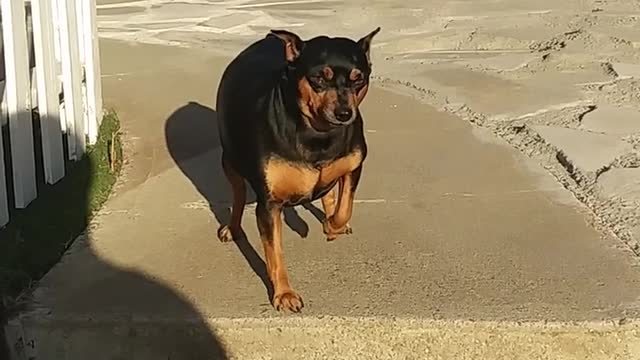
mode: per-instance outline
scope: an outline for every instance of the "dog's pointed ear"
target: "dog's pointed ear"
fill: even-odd
[[[357,44],[361,47],[366,56],[370,64],[370,58],[370,52],[371,42],[373,38],[381,29],[382,28],[378,27],[370,33],[359,40],[358,40]]]
[[[284,30],[271,30],[269,34],[279,38],[285,43],[285,57],[288,62],[292,62],[298,58],[304,47],[304,43],[299,36],[291,32]]]

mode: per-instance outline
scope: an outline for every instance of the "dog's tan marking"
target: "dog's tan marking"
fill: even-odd
[[[364,75],[363,74],[359,69],[355,68],[353,68],[350,73],[349,75],[349,79],[353,81],[357,80]]]
[[[276,310],[288,310],[294,312],[298,312],[304,307],[302,299],[290,286],[288,274],[283,254],[282,237],[282,215],[280,207],[274,207],[269,214],[271,226],[267,231],[261,231],[261,236],[265,255],[265,259],[268,275],[273,287],[274,292],[272,300]]]
[[[298,84],[299,100],[301,109],[304,115],[311,118],[317,116],[317,111],[322,103],[323,92],[318,93],[314,90],[306,77],[304,77],[299,80]]]
[[[327,186],[336,180],[350,173],[358,167],[362,162],[362,154],[358,149],[344,157],[338,159],[322,167],[320,171],[318,186],[320,188]]]
[[[356,106],[359,106],[362,102],[367,94],[369,85],[368,84],[366,85],[356,93],[355,98]]]
[[[333,114],[338,103],[338,94],[335,89],[331,89],[324,92],[321,106],[317,111],[318,112],[322,111],[331,114]]]
[[[302,42],[298,35],[285,30],[271,30],[269,34],[279,38],[284,41],[285,45],[285,57],[287,61],[292,62],[299,57],[301,51],[300,46]]]
[[[350,106],[358,107],[364,99],[368,91],[368,84],[366,84],[361,88],[356,93],[349,97],[349,102]],[[355,68],[351,70],[349,76],[350,80],[354,81],[359,79],[363,77],[364,75],[361,70]]]
[[[323,196],[321,200],[325,216],[323,223],[323,230],[327,236],[327,240],[330,241],[334,240],[341,234],[351,234],[352,230],[348,222],[343,226],[339,228],[334,228],[334,224],[327,219],[332,219],[336,213],[336,209],[337,203],[336,195],[340,190],[340,180],[328,193]],[[351,200],[353,203],[353,195],[351,195]],[[342,204],[345,205],[344,201]],[[335,221],[335,218],[332,220]]]
[[[354,195],[353,186],[353,176],[351,172],[340,178],[338,185],[338,196],[335,202],[333,214],[325,218],[323,229],[328,241],[332,241],[336,239],[338,235],[351,232],[348,223],[352,215]]]
[[[337,184],[332,187],[332,189],[324,195],[321,199],[322,204],[324,213],[326,219],[330,217],[334,214],[335,210],[336,200],[336,193],[338,186]]]
[[[272,198],[277,201],[286,201],[295,196],[306,196],[310,195],[318,182],[319,174],[318,170],[306,166],[293,163],[277,158],[272,158],[267,161],[265,168],[266,182]]]
[[[334,75],[333,69],[331,67],[327,66],[323,68],[323,74],[325,79],[328,80],[332,80]]]
[[[319,168],[313,168],[300,164],[293,163],[277,158],[272,158],[267,161],[264,169],[268,190],[271,196],[272,200],[284,202],[296,197],[310,197],[316,189],[324,189],[340,178],[348,174],[358,167],[362,162],[362,153],[358,150],[346,156],[331,162]]]
[[[338,101],[338,94],[336,90],[332,89],[316,92],[311,85],[306,77],[304,77],[298,81],[299,105],[305,121],[307,125],[319,131],[327,131],[330,127],[320,114],[323,112],[329,113],[333,113]]]
[[[323,102],[324,92],[318,93],[314,91],[309,82],[304,76],[298,83],[299,102],[299,106],[303,115],[303,118],[306,123],[306,125],[318,131],[325,131],[329,128],[327,124],[317,120],[318,116],[318,112],[321,107]]]

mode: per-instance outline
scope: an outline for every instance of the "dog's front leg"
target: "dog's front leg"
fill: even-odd
[[[321,200],[324,212],[325,218],[322,223],[325,224],[327,219],[331,218],[334,215],[336,207],[336,192],[339,192],[340,184],[340,180],[330,191],[321,198]],[[344,228],[344,230],[339,234],[351,234],[352,230],[348,222]],[[328,227],[324,226],[325,234],[327,233],[327,228]],[[333,237],[327,240],[330,241],[336,239]]]
[[[336,191],[339,186],[337,183],[332,189],[323,196],[322,196],[321,200],[325,216],[325,220],[329,218],[334,214],[336,206]]]
[[[258,227],[264,248],[267,270],[271,282],[273,286],[274,292],[272,302],[277,311],[288,310],[294,312],[299,312],[304,306],[301,298],[291,287],[289,283],[288,273],[284,262],[282,242],[282,205],[269,202],[263,202],[259,201],[256,212]]]
[[[330,215],[327,212],[327,206],[325,208],[326,217],[323,228],[328,241],[335,240],[339,234],[351,233],[351,229],[348,223],[351,218],[355,194],[359,181],[362,170],[362,166],[360,166],[353,171],[343,176],[338,183],[338,194],[334,209]],[[323,197],[323,206],[325,201]]]

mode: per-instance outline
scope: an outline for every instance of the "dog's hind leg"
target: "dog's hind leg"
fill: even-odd
[[[246,201],[246,187],[244,179],[243,179],[222,156],[222,166],[225,174],[232,188],[233,198],[231,216],[229,224],[221,226],[218,231],[218,238],[223,242],[234,241],[239,236],[243,236],[241,225],[241,221]]]

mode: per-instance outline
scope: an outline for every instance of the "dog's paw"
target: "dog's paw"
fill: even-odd
[[[300,312],[304,305],[302,299],[295,291],[291,289],[284,290],[286,291],[279,292],[275,294],[273,300],[273,304],[274,308],[278,311],[288,311],[296,313]]]
[[[233,233],[231,229],[228,225],[222,225],[218,230],[217,235],[220,241],[224,243],[234,241],[234,237]]]
[[[353,231],[349,223],[345,224],[343,227],[337,228],[332,225],[331,218],[329,220],[324,222],[323,227],[324,232],[327,237],[327,241],[332,241],[336,239],[340,235],[349,235],[353,233]]]

